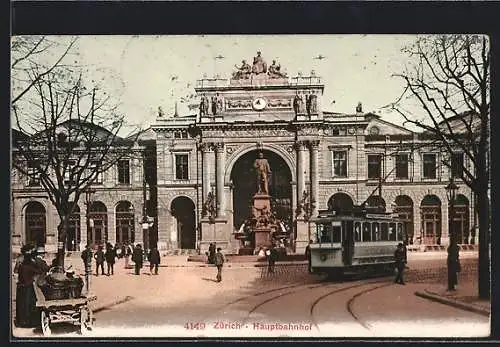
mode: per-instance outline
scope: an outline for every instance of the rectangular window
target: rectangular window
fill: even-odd
[[[376,179],[381,178],[382,170],[382,156],[380,155],[368,155],[368,178],[371,179]]]
[[[436,154],[423,154],[423,178],[428,179],[435,179],[436,177]]]
[[[28,186],[38,186],[40,185],[39,174],[39,170],[38,170],[40,163],[36,160],[31,160],[33,161],[28,161],[27,165],[28,181]]]
[[[396,155],[396,178],[401,179],[407,179],[408,177],[408,154],[399,154],[401,155]]]
[[[76,162],[73,160],[67,160],[69,161],[65,161],[64,166],[65,164],[64,173],[64,182],[67,184],[74,184],[74,169],[76,165]]]
[[[92,161],[90,164],[90,166],[91,174],[94,175],[99,166],[99,162],[97,161]],[[97,176],[93,183],[96,184],[103,184],[103,173],[101,172],[100,171],[97,175]]]
[[[130,167],[129,160],[119,160],[117,165],[118,167],[118,183],[121,184],[130,184]]]
[[[185,179],[183,180],[189,179],[188,170],[188,155],[186,154],[178,154],[180,155],[175,155],[175,164],[176,172],[175,170],[176,177],[175,175],[176,179]]]
[[[347,177],[347,151],[334,151],[333,154],[333,177]]]
[[[464,161],[464,157],[463,153],[453,153],[451,159],[451,176],[455,178],[461,178],[463,174]]]

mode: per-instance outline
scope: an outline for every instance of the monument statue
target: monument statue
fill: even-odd
[[[313,94],[312,94],[307,97],[307,113],[310,114],[316,114],[317,112],[317,96]]]
[[[276,60],[273,60],[272,64],[270,65],[268,70],[268,74],[270,78],[282,78],[286,77],[286,74],[280,71],[281,67],[279,63],[276,63]]]
[[[362,111],[362,103],[360,102],[358,102],[358,104],[356,108],[356,112],[359,113],[363,112]]]
[[[262,152],[259,152],[258,158],[254,161],[254,166],[256,169],[257,179],[258,193],[269,194],[269,178],[271,171],[269,163],[267,159],[265,159]]]
[[[266,63],[261,56],[261,51],[257,52],[257,56],[253,58],[253,63],[252,72],[255,74],[259,74],[268,72],[267,71],[267,65]]]
[[[295,99],[294,97],[293,105],[295,113],[296,114],[305,114],[305,107],[302,95],[296,94]]]
[[[220,114],[223,110],[223,99],[219,96],[218,92],[216,95],[211,98],[211,102],[212,114],[215,115]]]
[[[242,60],[242,64],[241,67],[235,66],[237,70],[238,71],[233,72],[232,78],[235,79],[247,79],[249,78],[251,73],[252,73],[252,67],[245,61],[247,60]]]
[[[209,109],[209,101],[205,94],[204,93],[201,99],[199,110],[200,110],[200,115],[208,115]]]

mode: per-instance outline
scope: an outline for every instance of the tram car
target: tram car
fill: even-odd
[[[334,211],[321,211],[318,217],[310,219],[316,225],[316,238],[310,245],[309,260],[309,268],[311,273],[326,273],[330,275],[340,275],[344,273],[363,269],[374,271],[393,271],[395,263],[394,254],[398,243],[406,241],[405,225],[403,221],[394,218],[387,214],[371,213],[361,213],[349,215],[336,215]]]

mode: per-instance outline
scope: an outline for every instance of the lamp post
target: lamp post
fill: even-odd
[[[87,227],[87,244],[91,243],[90,242],[91,231],[93,227],[93,219],[90,218],[90,206],[92,202],[92,196],[95,194],[96,190],[89,187],[85,192],[86,217]],[[87,293],[90,293],[90,282],[92,271],[92,254],[89,246],[88,250],[86,247],[87,253],[87,259],[85,259],[85,271],[86,289]]]
[[[449,204],[449,208],[448,229],[450,240],[450,245],[448,249],[447,267],[448,273],[448,290],[455,290],[455,286],[457,283],[457,275],[459,263],[459,253],[457,243],[457,239],[456,234],[454,229],[453,231],[454,208],[454,204],[456,196],[456,192],[459,188],[454,182],[453,177],[451,177],[449,183],[445,188]]]

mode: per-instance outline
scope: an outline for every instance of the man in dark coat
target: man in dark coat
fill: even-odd
[[[132,256],[132,260],[135,264],[135,275],[140,275],[140,269],[142,268],[143,264],[143,256],[144,258],[142,247],[140,244],[137,244],[133,251]]]
[[[456,291],[455,287],[458,283],[458,278],[457,273],[460,272],[459,254],[459,250],[457,246],[450,245],[447,250],[448,254],[447,260],[448,278],[448,291]]]
[[[158,268],[161,261],[160,254],[157,248],[158,247],[153,247],[150,251],[148,255],[148,259],[150,264],[150,273],[153,274],[153,267],[154,269],[154,274],[157,275],[158,275]]]
[[[105,259],[107,264],[107,275],[114,275],[114,267],[116,256],[116,251],[114,247],[110,244],[108,242],[105,255]]]
[[[275,263],[278,258],[278,252],[274,244],[272,244],[270,250],[269,248],[268,263],[268,272],[270,273],[274,273]]]
[[[99,274],[99,268],[101,268],[101,272],[103,276],[104,274],[104,269],[105,253],[104,253],[102,245],[100,245],[99,244],[98,249],[94,255],[94,259],[96,260],[96,276],[100,275]]]
[[[310,273],[312,272],[311,263],[311,250],[310,246],[313,242],[313,240],[310,240],[308,245],[306,246],[305,253],[306,259],[308,262],[308,272]]]
[[[93,255],[90,246],[90,244],[86,244],[85,249],[83,250],[81,254],[81,258],[83,262],[85,274],[85,278],[86,292],[89,293],[90,289],[90,280],[92,271],[92,267],[91,267]]]
[[[214,262],[217,268],[217,277],[216,275],[217,282],[221,282],[222,278],[221,279],[222,269],[223,265],[225,261],[223,254],[221,252],[221,248],[217,248],[217,253],[215,253],[214,258]]]
[[[210,264],[214,264],[214,258],[216,251],[216,245],[214,243],[210,243],[208,251],[208,263]]]
[[[405,267],[407,262],[406,255],[406,251],[404,246],[403,243],[399,243],[395,252],[395,263],[397,271],[397,273],[394,282],[397,283],[404,285],[404,278],[403,276]]]

